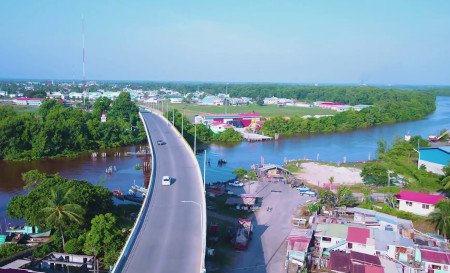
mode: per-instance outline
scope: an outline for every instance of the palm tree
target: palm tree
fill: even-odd
[[[334,176],[330,176],[329,179],[329,186],[330,188],[328,189],[332,190],[332,185],[334,182]]]
[[[448,238],[450,234],[450,201],[448,200],[442,200],[436,205],[435,209],[436,208],[434,212],[430,214],[430,220],[434,223],[439,234]]]
[[[47,224],[55,228],[59,229],[62,238],[63,250],[65,245],[64,232],[64,228],[68,225],[73,222],[79,224],[81,224],[83,220],[84,210],[81,206],[72,202],[72,188],[64,192],[62,189],[52,190],[51,195],[47,199],[47,206],[41,209],[41,211],[46,218]]]

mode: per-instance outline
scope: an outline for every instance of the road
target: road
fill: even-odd
[[[148,209],[145,213],[142,226],[135,242],[132,246],[130,253],[122,271],[131,273],[142,272],[156,273],[161,272],[176,272],[199,273],[203,264],[203,258],[202,247],[203,243],[202,232],[203,210],[202,206],[203,192],[200,174],[197,163],[193,162],[191,152],[184,143],[182,138],[166,120],[155,114],[146,112],[142,114],[149,131],[150,137],[154,147],[156,156],[155,183]],[[168,175],[174,178],[171,186],[163,186],[161,182],[164,175]],[[161,139],[168,144],[159,146],[156,142]]]
[[[291,221],[294,213],[299,206],[303,206],[311,198],[299,195],[297,190],[293,189],[282,183],[276,183],[260,182],[251,185],[251,188],[243,187],[248,192],[263,197],[263,201],[261,209],[255,213],[253,221],[254,228],[252,238],[250,242],[249,247],[246,251],[237,251],[233,262],[224,271],[228,273],[276,273],[287,272],[284,268],[286,249],[285,240],[293,227]],[[272,208],[272,211],[267,211],[268,207]]]

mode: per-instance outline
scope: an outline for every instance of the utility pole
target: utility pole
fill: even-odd
[[[181,128],[181,132],[183,138],[184,136],[184,119],[183,114],[181,114],[182,121]]]

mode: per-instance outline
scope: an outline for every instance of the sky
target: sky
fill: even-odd
[[[0,79],[58,79],[75,80],[82,79],[82,14],[85,20],[86,80],[208,81],[216,82],[264,82],[307,83],[446,85],[450,84],[450,0],[422,0],[240,0],[205,1],[191,0],[135,0],[131,1],[83,0],[72,1],[64,0],[0,0]]]

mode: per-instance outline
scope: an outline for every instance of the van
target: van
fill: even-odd
[[[170,186],[171,184],[171,178],[168,176],[163,176],[162,181],[162,185],[165,186]]]

